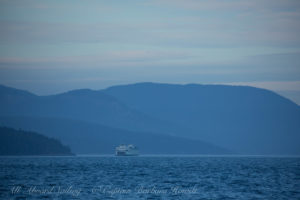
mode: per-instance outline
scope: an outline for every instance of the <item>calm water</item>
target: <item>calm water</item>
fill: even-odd
[[[178,156],[134,157],[88,157],[0,157],[0,199],[270,199],[300,199],[300,158],[274,158],[252,157],[182,157]]]

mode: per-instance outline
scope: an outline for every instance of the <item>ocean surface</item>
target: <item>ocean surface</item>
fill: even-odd
[[[73,157],[0,157],[0,199],[127,199],[273,199],[300,199],[300,158],[286,157],[252,157],[192,156],[150,156],[128,157],[100,156],[75,156]]]

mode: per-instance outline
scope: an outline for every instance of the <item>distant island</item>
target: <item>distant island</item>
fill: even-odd
[[[28,131],[18,130],[11,128],[4,127],[0,127],[0,155],[56,155],[54,156],[61,155],[73,155],[69,147],[62,145],[61,142],[55,139],[47,137],[37,133]]]
[[[155,83],[138,83],[134,84],[113,86],[102,90],[79,89],[53,95],[41,96],[22,90],[0,85],[0,125],[25,130],[31,130],[51,138],[56,138],[64,144],[69,146],[75,154],[113,154],[115,147],[121,144],[133,144],[140,148],[140,154],[203,154],[207,155],[220,154],[271,155],[300,155],[300,106],[282,96],[268,90],[245,86],[187,84],[183,85]]]

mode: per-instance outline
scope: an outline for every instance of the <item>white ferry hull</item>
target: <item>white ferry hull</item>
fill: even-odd
[[[120,145],[122,146],[117,147],[115,153],[116,156],[138,156],[139,154],[139,152],[137,148],[132,145],[127,145],[129,146],[124,145]]]
[[[139,154],[140,153],[135,153],[121,152],[116,152],[116,156],[138,156]]]

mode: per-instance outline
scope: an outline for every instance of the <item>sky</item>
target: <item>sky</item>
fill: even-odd
[[[33,0],[0,0],[0,84],[27,90],[40,95],[54,94],[80,88],[101,89],[114,85],[141,82],[218,84],[241,85],[248,85],[272,90],[291,99],[300,105],[300,0],[294,0],[134,0],[77,0],[45,0],[41,1]]]

